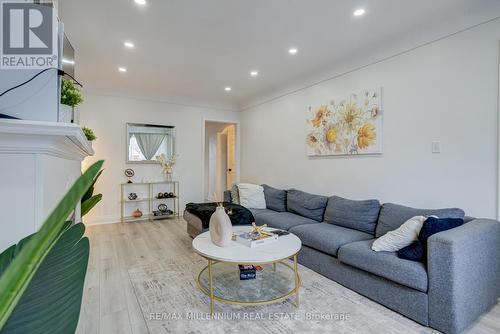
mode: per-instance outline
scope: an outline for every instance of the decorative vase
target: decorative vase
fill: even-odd
[[[132,213],[132,215],[134,218],[138,218],[142,217],[143,214],[141,210],[137,209]]]
[[[231,221],[228,215],[227,215],[223,206],[218,206],[215,211],[212,215],[209,222],[209,227],[211,239],[214,244],[220,247],[228,247],[232,237],[232,226]]]

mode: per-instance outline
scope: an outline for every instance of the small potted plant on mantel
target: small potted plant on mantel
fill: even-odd
[[[86,127],[82,127],[82,130],[83,132],[92,147],[92,142],[98,138],[96,136],[92,129]]]
[[[75,86],[72,81],[66,80],[63,79],[61,83],[61,93],[60,108],[58,118],[59,122],[71,123],[75,121],[74,108],[84,100],[81,93]]]

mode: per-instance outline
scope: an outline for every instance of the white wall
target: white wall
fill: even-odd
[[[295,187],[310,192],[328,195],[337,195],[355,199],[379,198],[383,203],[388,201],[420,207],[459,206],[472,216],[496,217],[497,151],[498,43],[500,36],[500,19],[371,65],[359,64],[359,70],[245,110],[241,115],[242,167],[241,181],[263,183],[285,188]],[[305,148],[306,118],[308,106],[327,102],[331,99],[357,90],[383,86],[384,131],[382,156],[307,158]],[[441,141],[442,154],[431,154],[431,141]],[[336,73],[343,73],[348,69],[342,68]]]
[[[85,219],[85,223],[104,223],[118,221],[120,216],[120,183],[127,181],[123,171],[127,168],[135,169],[134,181],[149,180],[163,180],[160,165],[126,164],[126,123],[141,123],[171,125],[176,126],[176,152],[180,155],[174,170],[173,179],[180,181],[180,197],[181,211],[187,202],[199,202],[203,200],[202,191],[203,144],[202,135],[205,118],[230,121],[235,121],[239,119],[240,113],[236,112],[209,109],[129,98],[100,95],[84,91],[85,102],[79,107],[81,114],[81,125],[93,128],[98,138],[93,145],[96,155],[83,161],[86,169],[94,160],[105,159],[105,171],[96,186],[96,193],[102,192],[104,199]]]

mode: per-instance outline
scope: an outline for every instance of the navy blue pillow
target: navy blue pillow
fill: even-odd
[[[401,249],[397,253],[398,257],[404,259],[414,261],[422,262],[426,259],[427,241],[430,236],[434,234],[454,228],[460,226],[464,224],[464,220],[460,218],[443,218],[441,219],[433,217],[429,217],[424,223],[417,240],[410,245]]]

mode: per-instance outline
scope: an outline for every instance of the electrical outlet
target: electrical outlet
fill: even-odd
[[[432,153],[441,153],[441,143],[438,141],[433,141],[432,144]]]

